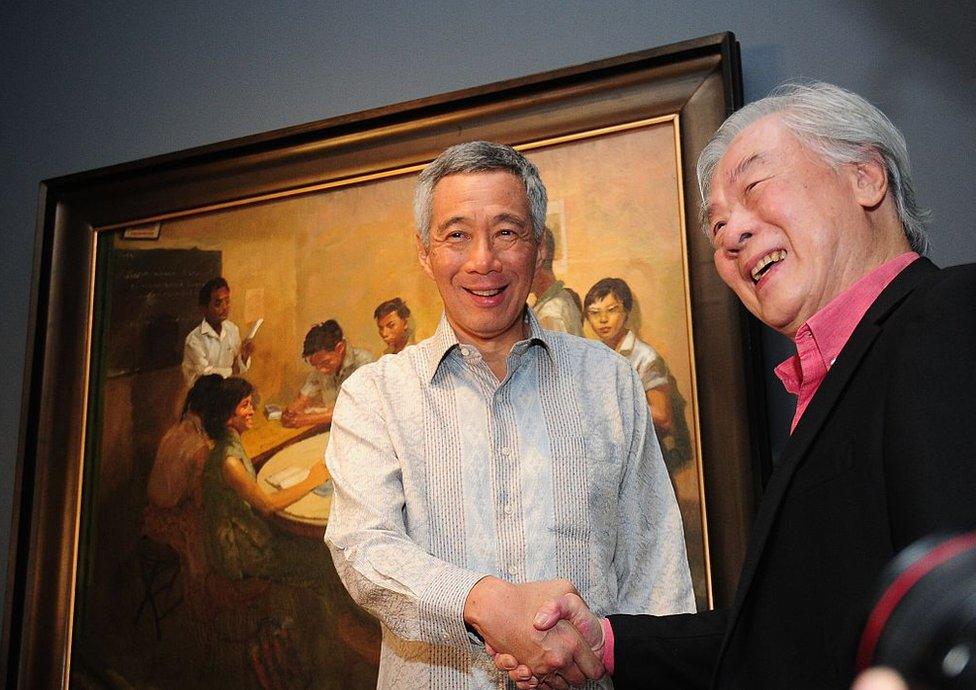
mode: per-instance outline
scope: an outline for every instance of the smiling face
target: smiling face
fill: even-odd
[[[734,139],[713,173],[707,216],[714,249],[714,262],[721,279],[733,289],[746,307],[762,322],[791,338],[802,324],[876,264],[876,246],[866,214],[866,177],[861,165],[830,165],[804,145],[783,126],[775,114],[757,120]]]
[[[425,248],[418,238],[418,254],[424,270],[435,282],[444,303],[446,315],[459,340],[473,344],[480,349],[489,343],[504,346],[513,344],[523,337],[522,314],[538,262],[537,243],[534,238],[529,207],[524,185],[516,176],[504,171],[449,175],[439,181],[433,192],[430,246]]]
[[[622,302],[611,292],[605,296],[592,302],[586,309],[586,317],[591,327],[601,340],[612,349],[616,349],[626,332],[625,326],[628,314]]]
[[[405,347],[408,335],[407,330],[408,325],[407,320],[401,318],[395,310],[376,319],[378,331],[380,336],[394,354],[399,352]]]
[[[247,395],[236,406],[233,414],[227,422],[228,427],[242,433],[246,430],[253,428],[254,424],[254,408],[252,395]]]

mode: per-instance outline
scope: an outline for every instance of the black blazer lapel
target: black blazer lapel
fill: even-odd
[[[723,658],[760,561],[765,544],[793,475],[801,463],[848,382],[857,370],[866,352],[881,331],[888,316],[924,279],[940,270],[927,259],[921,258],[911,264],[890,283],[866,312],[817,391],[785,447],[781,458],[771,475],[752,529],[747,551],[719,657],[719,665]]]

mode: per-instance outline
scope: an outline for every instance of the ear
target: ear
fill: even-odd
[[[345,339],[341,339],[336,345],[333,351],[343,357],[347,348],[346,341]]]
[[[535,270],[538,271],[541,267],[546,259],[545,252],[545,247],[543,242],[540,241],[535,243],[536,247],[536,253]]]
[[[429,252],[429,248],[424,245],[419,235],[420,234],[415,234],[415,242],[417,249],[419,262],[426,275],[432,279],[433,279],[433,274],[430,265]]]
[[[855,199],[865,209],[875,208],[881,204],[887,194],[888,188],[888,182],[886,169],[879,157],[875,157],[870,162],[852,164],[852,187]]]

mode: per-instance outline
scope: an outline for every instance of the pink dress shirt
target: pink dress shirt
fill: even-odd
[[[880,266],[854,283],[806,321],[795,334],[794,341],[798,353],[777,366],[774,371],[788,392],[797,396],[796,410],[791,426],[792,433],[827,373],[846,344],[858,323],[883,290],[898,274],[920,256],[914,252],[906,252]]]

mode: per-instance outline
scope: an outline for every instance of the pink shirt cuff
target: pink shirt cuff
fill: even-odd
[[[614,634],[608,618],[602,618],[601,621],[604,637],[604,641],[602,661],[607,674],[613,675],[615,670],[614,655]]]

